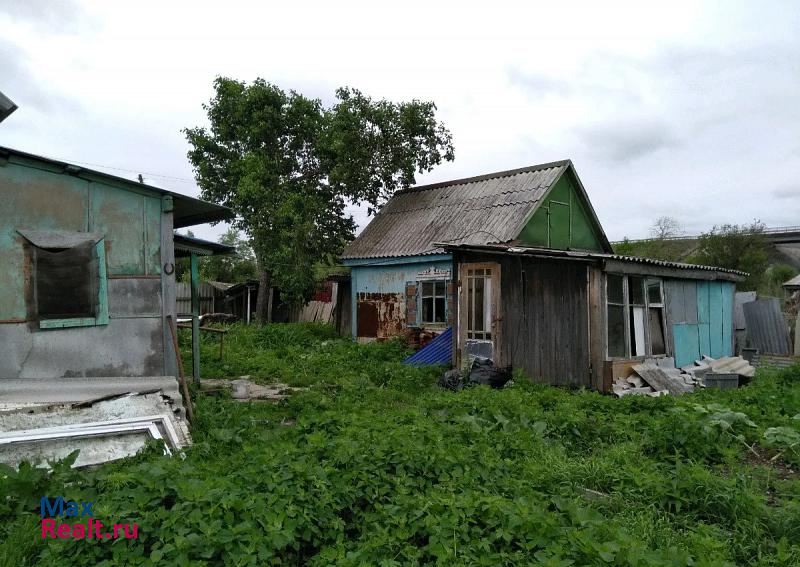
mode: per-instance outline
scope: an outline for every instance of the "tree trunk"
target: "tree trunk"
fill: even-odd
[[[270,322],[271,314],[270,298],[271,280],[272,279],[270,271],[264,269],[260,269],[259,274],[259,285],[256,306],[256,319],[259,324],[265,324]]]

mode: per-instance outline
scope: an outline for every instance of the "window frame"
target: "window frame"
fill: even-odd
[[[94,246],[95,254],[97,255],[98,265],[97,306],[97,311],[94,317],[84,317],[49,319],[40,319],[38,316],[38,307],[37,305],[36,321],[40,330],[49,330],[76,327],[82,327],[106,325],[109,323],[109,315],[107,293],[107,277],[105,240],[102,237]],[[31,282],[35,286],[35,272]]]
[[[605,329],[605,351],[606,359],[613,360],[652,358],[668,357],[667,330],[665,316],[665,303],[663,278],[643,275],[613,272],[606,272],[604,280],[604,296],[606,324]],[[625,352],[623,356],[610,356],[609,351],[608,316],[610,305],[623,308],[623,319]],[[631,320],[633,307],[640,307],[644,309],[644,328],[645,354],[633,355],[631,351]],[[662,336],[664,341],[664,353],[653,354],[652,342],[650,330],[650,308],[660,309],[661,313],[660,319]],[[623,303],[609,301],[608,284],[608,276],[622,277]],[[644,303],[632,304],[630,298],[630,285],[629,281],[630,277],[642,279]],[[650,302],[649,286],[653,283],[658,283],[660,294],[660,302]]]
[[[495,275],[493,266],[486,266],[479,263],[474,266],[467,268],[465,275],[466,283],[466,320],[465,335],[467,340],[488,341],[493,341],[495,333],[493,326],[493,294],[495,293],[493,279]],[[484,329],[480,330],[474,328],[477,312],[474,289],[475,283],[479,278],[483,282],[481,314]]]
[[[447,291],[450,280],[446,278],[429,278],[417,281],[417,290],[418,296],[417,300],[418,308],[418,316],[417,321],[419,326],[426,326],[430,327],[437,326],[447,326],[448,309]],[[432,309],[433,321],[425,321],[425,317],[424,300],[428,298],[432,299]],[[444,312],[442,321],[435,321],[436,315],[436,299],[444,299]],[[432,295],[425,295],[424,290],[425,284],[432,284],[433,290]],[[437,295],[436,291],[437,283],[443,283],[443,294]]]

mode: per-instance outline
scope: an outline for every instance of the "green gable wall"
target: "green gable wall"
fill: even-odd
[[[565,174],[558,180],[519,235],[519,239],[523,245],[562,249],[568,248],[595,251],[603,251],[601,240],[594,227],[583,201],[570,175]]]

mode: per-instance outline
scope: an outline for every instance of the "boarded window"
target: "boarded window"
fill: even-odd
[[[422,320],[422,324],[446,323],[446,290],[447,286],[445,280],[421,281]]]
[[[94,243],[86,242],[69,248],[61,249],[47,249],[32,245],[33,271],[33,300],[35,308],[35,315],[38,320],[84,318],[94,318],[97,314],[99,268]]]

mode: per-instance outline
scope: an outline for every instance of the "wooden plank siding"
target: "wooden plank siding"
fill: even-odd
[[[593,387],[590,368],[589,311],[589,266],[583,262],[507,256],[489,256],[478,253],[460,252],[453,259],[458,263],[495,261],[500,263],[500,297],[499,301],[501,337],[495,356],[497,365],[508,366],[521,370],[534,382],[562,385]],[[595,293],[599,285],[595,281]]]

